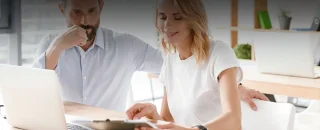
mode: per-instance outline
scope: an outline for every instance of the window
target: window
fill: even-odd
[[[1,34],[0,37],[1,41],[0,42],[0,64],[7,64],[8,62],[9,47],[8,42],[9,44],[9,39],[8,35],[4,34]]]
[[[22,64],[25,66],[31,66],[34,60],[34,59],[36,52],[37,47],[38,48],[39,44],[38,44],[41,39],[44,35],[48,34],[65,29],[65,21],[58,8],[58,2],[56,1],[32,0],[34,1],[25,1],[21,0],[22,14],[21,13],[22,20]]]

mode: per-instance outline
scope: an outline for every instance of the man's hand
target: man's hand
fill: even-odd
[[[58,38],[55,44],[56,48],[62,49],[63,50],[68,49],[74,46],[82,46],[86,44],[88,38],[86,32],[86,30],[78,26],[75,25],[71,27],[68,30],[58,37]]]
[[[239,88],[239,92],[241,100],[245,102],[255,111],[257,110],[257,107],[255,103],[254,103],[252,99],[254,98],[257,99],[268,101],[270,101],[266,96],[258,91],[251,89],[245,88],[244,86],[240,85]]]
[[[65,32],[59,36],[57,38],[54,44],[51,44],[49,48],[47,49],[46,54],[46,69],[54,70],[56,67],[58,63],[59,58],[62,51],[63,52],[65,50],[78,45],[82,46],[86,44],[88,38],[87,37],[86,30],[78,26],[73,26],[70,28]]]

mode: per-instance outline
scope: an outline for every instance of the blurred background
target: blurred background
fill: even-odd
[[[63,15],[59,12],[58,5],[59,0],[21,0],[21,44],[19,43],[20,48],[10,46],[10,34],[4,33],[0,33],[0,63],[7,64],[11,61],[26,66],[30,66],[33,62],[38,43],[42,37],[46,34],[67,29]],[[155,12],[155,0],[105,0],[105,4],[102,15],[101,22],[101,27],[109,28],[119,32],[128,32],[140,38],[150,44],[156,47],[157,31],[154,26]],[[290,10],[290,14],[294,17],[291,23],[291,27],[300,28],[310,27],[314,16],[320,16],[320,0],[295,1],[291,0],[268,0],[269,15],[272,23],[275,28],[279,27],[278,19],[279,9],[284,8]],[[205,0],[205,3],[209,19],[210,31],[213,38],[224,42],[230,44],[230,30],[218,29],[216,28],[226,27],[230,27],[231,15],[230,8],[231,0]],[[157,78],[150,78],[146,72],[136,72],[132,79],[132,97],[129,98],[135,102],[141,101],[146,102],[153,102],[157,105],[158,109],[161,107],[161,100],[163,93],[163,87],[159,82]],[[254,0],[239,0],[238,17],[238,26],[252,28],[253,22]],[[252,31],[239,31],[238,44],[249,44],[253,42]],[[298,98],[275,95],[276,102],[288,102],[297,101]],[[298,112],[305,109],[308,106],[309,100],[300,98],[299,101],[303,101],[304,105],[297,106]],[[18,56],[9,58],[11,54],[21,55],[21,57]],[[136,4],[139,3],[145,4]]]

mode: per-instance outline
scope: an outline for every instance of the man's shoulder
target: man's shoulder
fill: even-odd
[[[130,33],[126,32],[119,32],[112,29],[106,28],[102,28],[101,26],[102,32],[103,32],[105,37],[112,38],[115,40],[132,40],[135,36]]]
[[[45,38],[49,40],[51,40],[55,39],[55,38],[63,33],[62,29],[61,31],[56,31],[46,34],[45,34],[43,38]]]
[[[55,39],[63,32],[61,31],[54,31],[56,32],[47,33],[49,34],[44,34],[41,39],[39,45],[42,46],[49,46],[52,42],[53,40],[54,42],[54,38]]]

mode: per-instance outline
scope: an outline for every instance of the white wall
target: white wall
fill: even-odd
[[[102,21],[101,26],[113,29],[120,32],[128,32],[133,34],[147,42],[155,44],[156,38],[156,30],[154,26],[155,0],[105,0],[105,6],[102,15]],[[22,0],[22,13],[23,43],[22,47],[24,63],[28,63],[32,62],[36,47],[37,47],[37,43],[44,34],[65,28],[65,22],[57,7],[57,0]],[[292,27],[310,27],[313,16],[317,14],[320,16],[319,0],[269,0],[268,6],[273,27],[279,28],[279,25],[277,21],[277,8],[282,5],[288,5],[286,7],[292,11],[293,18],[292,23]],[[220,30],[214,29],[220,27],[230,27],[230,0],[204,0],[208,15],[211,34],[215,39],[225,41],[226,43],[230,43],[230,30]],[[239,27],[253,27],[253,0],[239,0]],[[6,62],[7,52],[6,46],[7,46],[8,39],[6,35],[0,35],[0,63]],[[239,43],[253,42],[252,32],[239,31]]]
[[[278,17],[278,15],[279,7],[283,7],[289,9],[293,18],[291,24],[291,28],[307,28],[311,27],[311,24],[314,16],[320,16],[320,1],[318,0],[268,0],[268,9],[271,21],[273,28],[279,28]],[[243,28],[250,27],[248,28],[253,27],[254,23],[253,18],[254,5],[253,0],[239,0],[239,27],[245,27]],[[253,41],[252,34],[254,32],[248,32],[242,31],[240,32],[239,33],[239,43],[244,43],[251,42]]]

